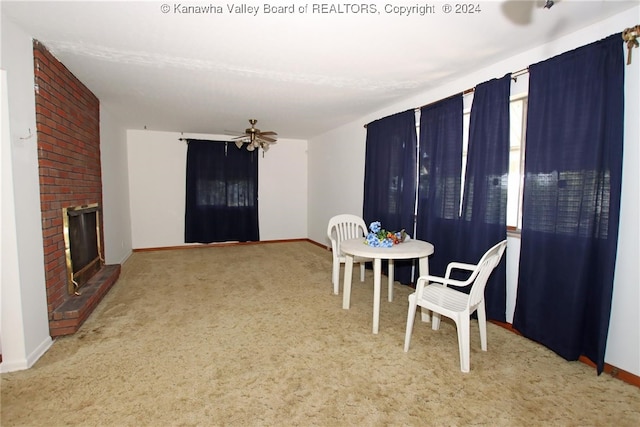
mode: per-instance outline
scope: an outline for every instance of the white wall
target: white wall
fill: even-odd
[[[229,136],[187,134],[142,130],[128,130],[127,135],[129,185],[131,204],[132,243],[133,249],[184,246],[184,234],[186,162],[187,144],[178,138],[191,138],[217,140],[226,140]],[[258,165],[259,175],[259,224],[261,241],[298,238],[307,238],[307,141],[281,139],[263,156],[260,152]],[[228,149],[238,149],[231,142]]]
[[[2,316],[0,335],[2,339],[2,361],[0,368],[1,372],[29,368],[52,344],[49,334],[46,299],[39,185],[35,109],[32,38],[2,16],[1,21],[2,41],[1,68],[6,71],[6,84],[7,104],[3,102],[1,150],[2,166],[2,281],[0,285]]]
[[[131,223],[129,204],[128,168],[126,139],[127,135],[126,129],[118,124],[105,106],[100,105],[100,139],[103,203],[103,220],[104,232],[103,253],[106,264],[122,264],[129,257],[132,252]]]
[[[329,219],[336,214],[347,213],[363,216],[363,201],[366,129],[363,121],[350,124],[336,129],[314,139],[309,142],[309,174],[308,178],[309,186],[309,217],[308,226],[310,239],[323,244],[330,248],[330,242],[327,236],[326,230]]]
[[[307,238],[307,223],[308,163],[307,154],[308,144],[306,140],[280,139],[265,155],[259,154],[259,218],[260,240],[264,241],[286,239]]]
[[[468,76],[375,112],[356,121],[309,140],[309,239],[327,245],[326,226],[331,215],[344,212],[362,214],[365,141],[366,134],[364,124],[389,115],[417,107],[442,99],[493,78],[525,68],[532,64],[592,42],[636,25],[640,12],[639,6],[592,26],[529,51],[514,56],[484,69],[470,71]],[[638,153],[639,139],[640,95],[638,69],[640,58],[635,48],[634,64],[626,68],[625,149],[619,247],[614,284],[613,307],[605,362],[636,375],[640,375],[640,292],[638,288],[639,264],[636,259],[639,239],[639,158]],[[507,320],[512,321],[516,289],[519,252],[519,241],[510,236],[507,254],[508,285]]]
[[[634,49],[633,65],[625,67],[625,89],[626,93],[625,108],[625,122],[621,208],[617,258],[609,336],[605,361],[611,364],[640,376],[640,266],[638,252],[640,238],[640,119],[640,49]],[[635,13],[637,25],[640,18],[640,6]]]

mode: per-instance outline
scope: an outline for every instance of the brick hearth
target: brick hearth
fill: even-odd
[[[93,311],[103,297],[119,277],[121,268],[120,265],[106,265],[96,274],[81,288],[79,296],[73,296],[69,298],[61,305],[54,310],[52,318],[49,323],[51,337],[71,334],[75,333]]]

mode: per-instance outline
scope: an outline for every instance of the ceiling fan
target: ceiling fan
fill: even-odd
[[[257,120],[255,119],[249,119],[251,127],[246,129],[244,134],[234,138],[236,146],[241,149],[244,144],[247,144],[246,150],[253,151],[257,148],[261,148],[266,152],[269,148],[271,144],[275,144],[277,141],[277,133],[273,131],[267,131],[263,132],[255,127]]]
[[[502,10],[505,16],[514,23],[518,25],[529,25],[532,21],[535,8],[536,9],[551,9],[555,4],[560,2],[562,0],[530,0],[526,1],[520,0],[505,0],[502,4]]]

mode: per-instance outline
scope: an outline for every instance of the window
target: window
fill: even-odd
[[[522,209],[524,174],[524,148],[526,132],[527,99],[526,95],[512,98],[510,105],[510,145],[509,168],[507,205],[507,226],[521,229]]]
[[[255,205],[255,200],[253,196],[256,192],[254,182],[250,179],[235,179],[221,180],[201,179],[196,182],[196,197],[198,206],[211,206],[238,207],[250,207]]]
[[[205,243],[229,241],[259,241],[258,216],[258,169],[257,151],[238,150],[234,145],[227,149],[228,142],[188,139],[185,217],[185,243]]]
[[[521,229],[522,207],[524,174],[524,153],[526,130],[527,98],[526,94],[516,95],[511,97],[510,106],[510,148],[507,205],[507,226],[511,229]],[[463,120],[463,145],[461,190],[463,193],[465,178],[465,167],[467,158],[468,140],[470,120],[470,107],[464,111]]]

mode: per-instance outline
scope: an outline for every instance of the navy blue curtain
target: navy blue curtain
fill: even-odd
[[[413,233],[416,186],[416,148],[417,142],[414,110],[409,110],[367,124],[364,190],[363,217],[368,226],[372,221],[380,221],[384,229],[391,231],[406,230],[409,234]],[[411,261],[398,260],[395,264],[395,279],[404,284],[411,283]]]
[[[524,335],[543,344],[568,360],[576,360],[583,354],[596,364],[598,373],[602,373],[609,324],[618,228],[623,144],[624,76],[624,57],[620,33],[529,67],[530,80],[520,264],[517,300],[513,326]]]
[[[421,108],[420,124],[418,205],[416,224],[416,237],[434,244],[435,251],[428,261],[430,274],[444,276],[447,264],[457,259],[455,235],[460,209],[462,156],[463,140],[463,95],[460,93],[444,100]]]
[[[469,138],[461,214],[456,236],[458,248],[456,260],[476,264],[488,249],[506,238],[506,226],[507,192],[510,138],[509,108],[511,75],[508,74],[499,79],[494,79],[476,86],[470,117]],[[488,318],[504,322],[506,317],[506,256],[502,260],[487,283],[485,294],[485,302]]]
[[[186,182],[185,243],[205,243],[231,241],[259,241],[258,216],[258,150],[251,152],[244,149],[239,149],[233,144],[217,141],[188,139]]]

